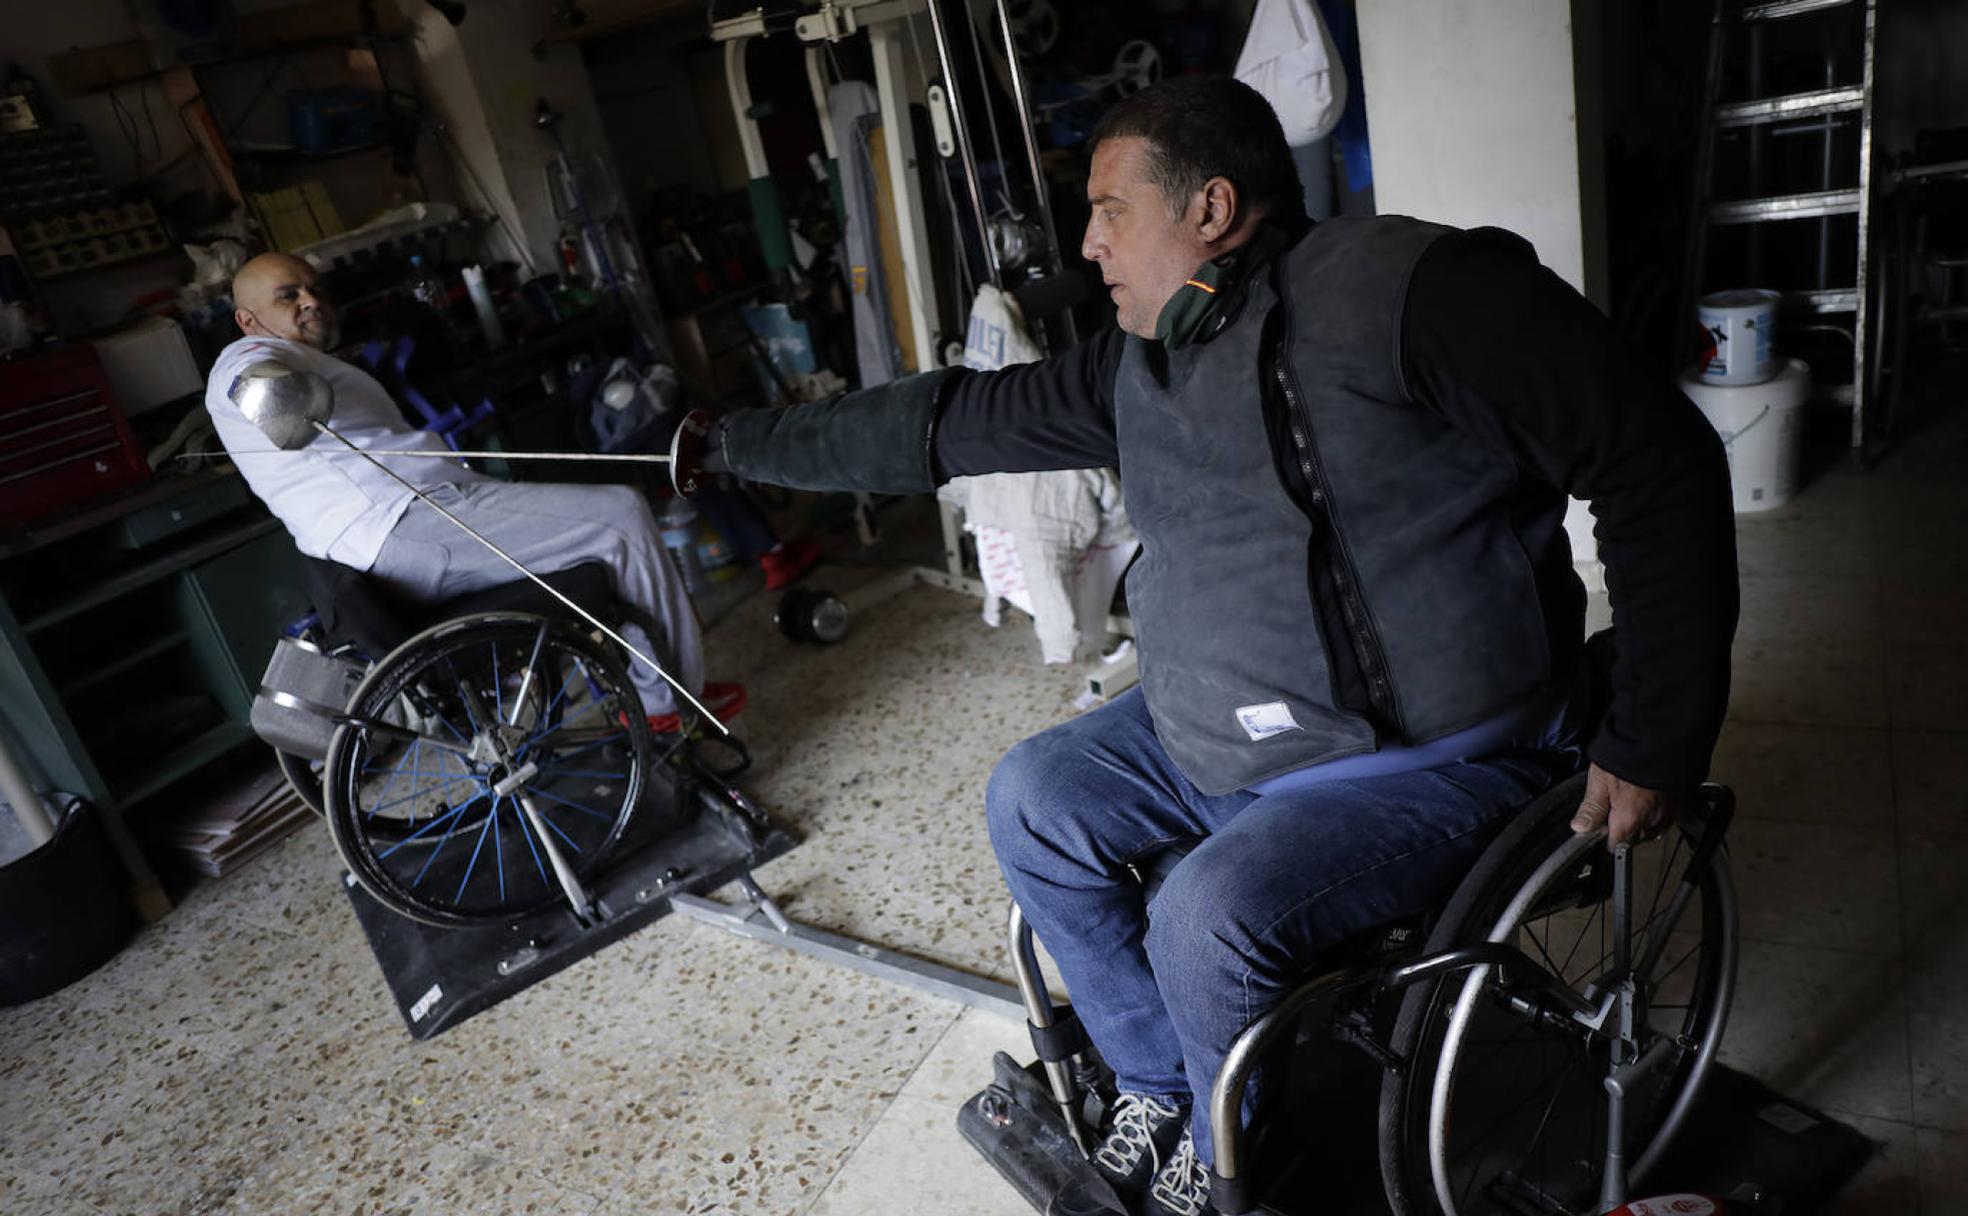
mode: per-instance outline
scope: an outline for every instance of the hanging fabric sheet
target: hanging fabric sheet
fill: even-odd
[[[1312,0],[1258,0],[1234,76],[1263,95],[1279,116],[1287,143],[1295,148],[1326,137],[1338,123],[1346,104],[1346,78],[1338,52]]]
[[[1139,544],[1122,504],[1118,477],[1111,469],[1052,471],[953,478],[938,496],[965,509],[965,527],[976,536],[985,590],[984,621],[998,625],[1002,598],[1032,614],[1045,663],[1066,663],[1095,656],[1105,639],[1107,610],[1121,575]],[[964,365],[986,371],[1037,360],[1042,354],[1027,332],[1017,306],[1009,295],[988,284],[980,288],[972,309]]]

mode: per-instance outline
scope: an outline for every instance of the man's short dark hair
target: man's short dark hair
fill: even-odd
[[[1170,78],[1121,101],[1103,115],[1089,139],[1089,153],[1108,138],[1141,137],[1149,144],[1150,175],[1172,209],[1179,211],[1212,177],[1223,176],[1237,188],[1243,205],[1286,220],[1304,216],[1303,190],[1276,112],[1260,93],[1230,76]]]

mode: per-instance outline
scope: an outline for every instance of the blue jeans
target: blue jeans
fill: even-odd
[[[1571,771],[1574,754],[1563,750],[1517,752],[1414,772],[1321,783],[1283,793],[1204,795],[1181,774],[1155,736],[1138,687],[1094,711],[1019,743],[996,767],[987,790],[987,813],[992,842],[1011,894],[1057,963],[1080,1019],[1124,1090],[1186,1103],[1196,1093],[1191,1125],[1200,1159],[1212,1163],[1206,1096],[1231,1044],[1242,1029],[1275,1005],[1321,951],[1355,934],[1442,902],[1510,814]],[[1177,842],[1197,842],[1147,906],[1129,866]]]

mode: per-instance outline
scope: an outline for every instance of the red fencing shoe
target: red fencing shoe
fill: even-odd
[[[766,576],[766,590],[778,590],[798,580],[817,563],[821,555],[821,546],[816,538],[808,538],[800,541],[782,544],[760,556],[759,563]]]

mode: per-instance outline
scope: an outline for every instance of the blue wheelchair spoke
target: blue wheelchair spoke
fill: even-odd
[[[563,681],[555,696],[547,707],[542,720],[550,724],[545,729],[552,730],[553,715],[566,698],[570,685],[570,681]]]
[[[604,695],[605,691],[588,671],[586,664],[577,660],[576,664],[588,687],[591,697],[599,698]]]
[[[404,770],[394,770],[382,789],[377,793],[378,798],[386,797],[394,785],[398,777],[404,774]],[[413,741],[412,757],[411,762],[416,764],[420,758],[421,738]],[[365,769],[365,773],[373,770],[373,764]]]
[[[540,816],[541,822],[558,836],[571,848],[577,853],[585,852],[567,833],[543,811]]]
[[[431,708],[432,717],[450,731],[460,743],[470,744],[470,736],[460,730],[433,704]]]
[[[549,710],[557,706],[567,694],[577,675],[585,685],[591,700],[586,706],[563,720],[551,721],[551,712],[544,716],[549,720],[547,725],[537,731],[521,744],[522,749],[535,743],[544,736],[581,718],[597,709],[607,709],[612,701],[605,686],[601,685],[589,672],[586,663],[575,657],[574,664],[577,673],[564,681]]]
[[[514,812],[542,883],[547,884],[549,879],[531,828],[523,809],[515,797],[514,802]]]
[[[446,784],[463,779],[477,779],[477,775],[467,771],[459,771],[449,772],[406,769],[394,770],[402,775],[442,779]],[[373,773],[374,769],[368,772]]]
[[[627,737],[627,729],[623,729],[611,733],[560,754],[557,759],[563,761]],[[523,757],[525,747],[516,754],[516,758]]]
[[[543,725],[518,746],[521,753],[533,743],[557,729],[561,724],[554,721],[554,714],[568,694],[572,681],[571,677],[564,681],[542,715]]]
[[[453,899],[454,904],[462,902],[465,889],[475,871],[486,840],[497,820],[497,798],[494,803],[480,832]],[[501,871],[500,887],[503,896],[503,875]],[[495,843],[495,857],[498,850]]]
[[[616,817],[585,805],[559,796],[536,786],[530,786],[531,792],[605,822],[612,823]]]
[[[592,702],[551,726],[529,738],[522,746],[529,746],[557,730],[569,726],[599,709],[607,708],[607,702],[598,701]]]
[[[506,883],[503,865],[503,850],[501,833],[498,822],[499,806],[495,800],[490,816],[493,827],[493,844],[498,881],[499,901],[503,906],[506,899]]]
[[[373,819],[377,814],[394,806],[443,790],[460,781],[473,782],[483,786],[483,780],[473,775],[466,774],[450,778],[435,785],[421,788],[391,801],[369,807],[364,813],[366,818]]]
[[[484,790],[441,816],[435,817],[428,823],[378,855],[378,859],[387,859],[400,849],[414,842],[432,830],[446,823],[454,821],[490,791]]]
[[[477,720],[477,716],[472,707],[472,697],[463,680],[457,673],[455,665],[455,655],[446,655],[445,662],[460,696],[460,701],[464,708],[474,736],[483,728]]]
[[[627,771],[614,771],[606,772],[587,770],[576,770],[560,769],[556,767],[545,766],[540,768],[539,773],[560,777],[577,777],[603,779],[627,779]]]

